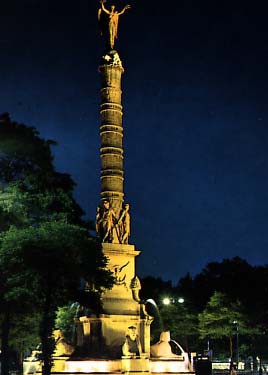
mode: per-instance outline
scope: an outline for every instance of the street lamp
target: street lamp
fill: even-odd
[[[166,297],[164,298],[163,298],[162,302],[164,305],[175,304],[176,302],[180,304],[183,304],[185,302],[184,298],[180,297],[178,298],[174,297],[170,298],[171,297]]]
[[[170,298],[166,297],[163,299],[163,304],[165,305],[169,305],[171,302]]]

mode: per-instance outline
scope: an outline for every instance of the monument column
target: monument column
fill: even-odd
[[[137,297],[133,298],[133,287],[137,288],[139,282],[135,272],[135,257],[141,253],[135,250],[135,246],[128,243],[130,228],[130,222],[129,205],[123,205],[124,194],[123,189],[123,137],[121,92],[121,76],[124,71],[119,55],[115,50],[107,52],[103,57],[99,69],[101,76],[101,103],[100,107],[101,123],[100,128],[101,146],[100,150],[101,164],[101,203],[97,215],[97,230],[99,237],[102,242],[102,250],[109,260],[108,268],[113,272],[115,279],[115,284],[112,290],[105,292],[103,296],[103,305],[105,313],[114,314],[125,314],[140,315],[140,305]]]
[[[152,319],[146,312],[144,307],[139,298],[140,283],[135,270],[135,259],[141,252],[136,250],[134,245],[129,244],[130,230],[130,221],[129,204],[124,203],[123,137],[122,109],[121,96],[121,77],[124,70],[118,53],[114,48],[114,42],[117,35],[118,19],[130,6],[125,6],[121,12],[115,11],[115,7],[111,6],[110,10],[104,6],[104,1],[101,1],[101,7],[99,11],[99,18],[102,28],[102,33],[106,36],[107,48],[101,60],[99,70],[101,77],[100,131],[101,145],[100,149],[101,165],[101,183],[100,204],[97,208],[96,221],[96,232],[101,243],[103,253],[108,259],[107,267],[113,274],[115,282],[111,290],[104,291],[102,298],[102,313],[97,316],[93,314],[79,318],[78,327],[80,334],[79,344],[82,352],[89,356],[111,358],[135,358],[142,363],[143,372],[148,366],[148,359],[150,351],[150,324]],[[129,347],[130,343],[134,345],[135,349]]]

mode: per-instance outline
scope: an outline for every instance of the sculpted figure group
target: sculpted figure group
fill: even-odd
[[[96,220],[96,231],[99,237],[103,242],[128,244],[130,233],[130,223],[129,204],[125,204],[118,218],[117,217],[109,201],[110,200],[104,200],[101,208],[100,205],[97,209]]]
[[[130,8],[130,5],[126,5],[120,12],[116,11],[114,5],[111,6],[111,10],[108,10],[104,5],[105,1],[107,0],[102,0],[100,1],[101,7],[98,13],[98,19],[100,24],[101,30],[101,34],[107,34],[108,32],[108,40],[109,48],[112,49],[114,48],[115,40],[117,38],[118,34],[118,28],[119,16],[123,14],[126,10]],[[107,16],[108,20],[103,19],[102,14],[103,11]]]

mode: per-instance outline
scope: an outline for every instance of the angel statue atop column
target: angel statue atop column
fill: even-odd
[[[112,49],[114,48],[115,39],[117,39],[118,32],[118,28],[119,16],[123,14],[126,10],[130,8],[130,5],[126,5],[122,10],[121,12],[116,11],[114,5],[111,6],[111,10],[110,11],[106,8],[105,8],[104,4],[107,0],[102,0],[100,1],[101,7],[98,12],[98,19],[100,24],[101,30],[101,34],[104,34],[106,30],[107,30],[109,38],[108,39],[109,48]],[[104,22],[103,19],[102,14],[103,12],[109,16],[108,18],[108,22]],[[107,29],[107,25],[108,27],[108,31]]]

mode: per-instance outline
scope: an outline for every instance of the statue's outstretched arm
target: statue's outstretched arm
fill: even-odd
[[[117,14],[119,15],[123,14],[126,10],[131,8],[131,6],[130,5],[126,5],[122,10],[122,11]]]
[[[104,2],[106,1],[102,0],[100,2],[102,10],[106,13],[109,14],[111,13],[104,7]]]

